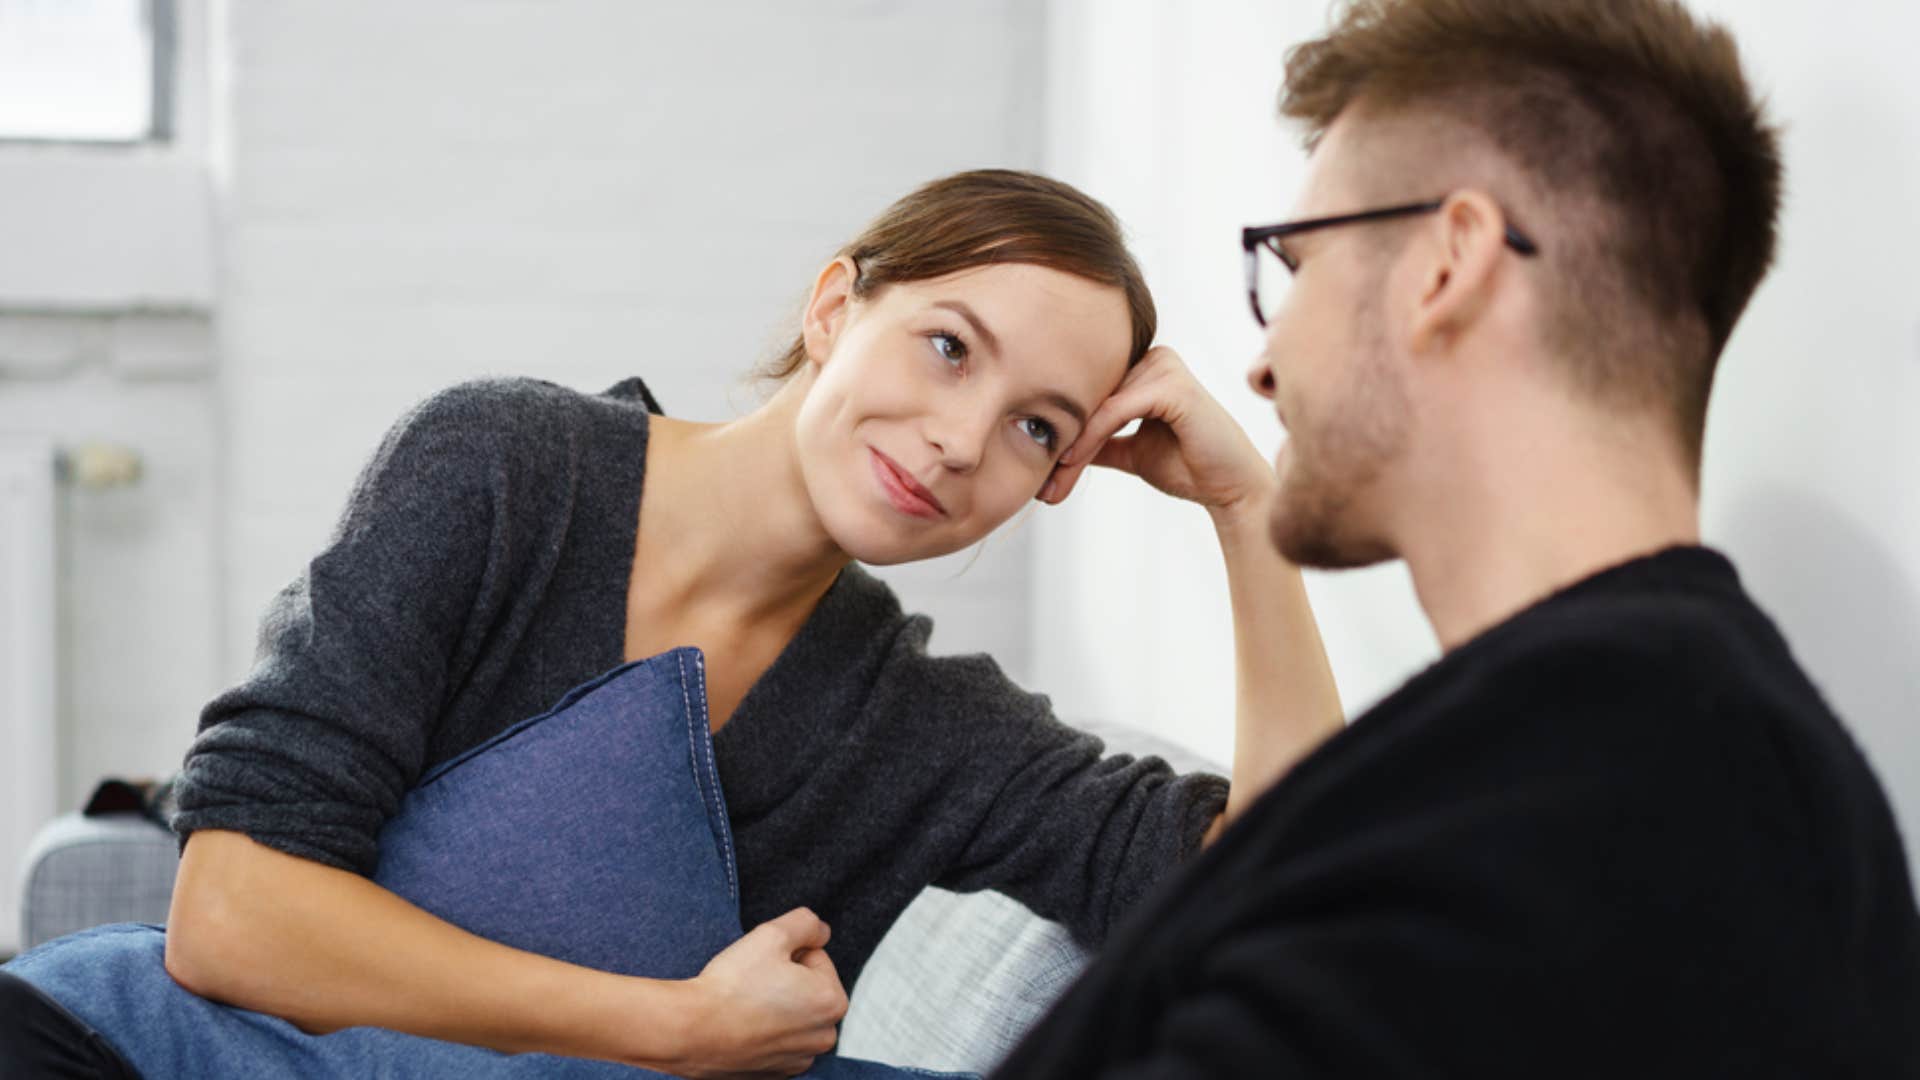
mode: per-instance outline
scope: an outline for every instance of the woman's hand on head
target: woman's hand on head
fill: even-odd
[[[1174,350],[1160,345],[1150,350],[1088,420],[1081,434],[1063,456],[1039,498],[1056,505],[1068,496],[1089,464],[1108,467],[1134,474],[1165,493],[1200,504],[1216,514],[1252,510],[1261,512],[1276,483],[1272,468],[1226,409],[1203,387]],[[1134,434],[1116,438],[1115,433],[1136,419],[1142,423]]]
[[[825,950],[829,927],[808,909],[798,908],[757,927],[716,956],[692,982],[700,1002],[683,1061],[675,1062],[674,1073],[691,1077],[785,1077],[804,1072],[818,1056],[831,1050],[837,1040],[836,1026],[847,1010],[847,995]]]

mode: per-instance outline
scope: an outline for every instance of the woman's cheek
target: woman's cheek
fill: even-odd
[[[990,531],[1003,525],[1037,495],[1045,479],[1029,475],[1024,471],[1016,478],[1010,477],[1008,481],[996,494],[993,504]]]

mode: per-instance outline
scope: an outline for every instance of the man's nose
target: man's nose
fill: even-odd
[[[1271,366],[1263,352],[1256,359],[1247,374],[1248,384],[1255,393],[1261,397],[1270,400],[1274,397],[1275,384]]]

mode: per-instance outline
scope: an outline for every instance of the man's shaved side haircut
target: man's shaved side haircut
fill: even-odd
[[[1773,257],[1782,182],[1778,137],[1746,83],[1733,40],[1720,25],[1698,21],[1674,0],[1348,0],[1337,8],[1332,31],[1289,52],[1281,114],[1305,123],[1308,149],[1356,102],[1385,115],[1406,112],[1469,130],[1526,178],[1544,220],[1520,222],[1541,245],[1549,282],[1546,340],[1574,363],[1576,384],[1604,400],[1667,407],[1697,465],[1715,362]],[[1406,175],[1406,199],[1429,197],[1418,175]]]

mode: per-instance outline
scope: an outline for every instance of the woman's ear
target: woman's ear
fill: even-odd
[[[1484,193],[1471,189],[1454,192],[1431,220],[1425,249],[1429,257],[1421,273],[1410,342],[1412,352],[1423,352],[1454,337],[1471,325],[1489,305],[1504,241],[1505,219],[1497,203]]]
[[[852,298],[852,289],[858,272],[851,258],[842,255],[824,266],[817,277],[803,315],[802,337],[808,361],[816,367],[824,364],[843,326]]]

